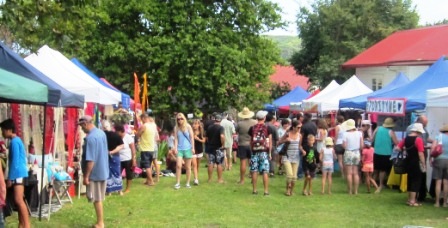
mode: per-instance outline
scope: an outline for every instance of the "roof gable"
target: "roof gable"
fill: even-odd
[[[440,25],[420,28],[416,29],[399,31],[394,33],[366,50],[343,64],[342,67],[347,68],[398,65],[408,64],[413,65],[429,65],[434,62],[442,56],[448,54],[448,42],[445,40],[448,35],[448,25]]]
[[[307,90],[309,86],[308,79],[307,77],[302,75],[298,75],[292,66],[285,66],[277,65],[273,68],[275,68],[275,72],[274,74],[270,76],[270,81],[274,83],[281,84],[282,82],[286,82],[290,85],[291,89],[296,87],[299,86],[305,90]]]

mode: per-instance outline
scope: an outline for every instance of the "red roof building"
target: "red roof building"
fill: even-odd
[[[432,64],[441,57],[448,54],[448,25],[433,26],[395,32],[366,50],[355,57],[349,60],[342,65],[343,68],[356,68],[356,74],[361,81],[373,90],[381,89],[385,85],[391,82],[398,73],[404,73],[411,81],[419,76]]]
[[[441,25],[437,26],[434,26],[408,30],[400,31],[394,33],[343,64],[342,68],[353,68],[379,66],[418,65],[429,65],[433,63],[442,56],[448,54],[448,43],[447,39],[448,35],[448,25]]]
[[[305,90],[307,90],[310,85],[308,82],[308,78],[307,77],[302,75],[298,75],[292,66],[285,66],[277,65],[273,68],[275,68],[275,72],[274,74],[270,76],[270,81],[273,83],[282,84],[282,82],[286,82],[287,83],[291,86],[291,90],[298,86],[299,86]]]

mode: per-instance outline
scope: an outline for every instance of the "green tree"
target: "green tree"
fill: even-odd
[[[273,71],[272,66],[279,61],[279,52],[272,41],[259,34],[283,26],[278,6],[264,0],[250,0],[246,1],[232,0],[224,1],[200,0],[119,0],[75,1],[21,1],[7,0],[1,8],[2,20],[23,48],[35,51],[39,47],[46,44],[61,51],[68,57],[77,57],[98,75],[106,78],[126,92],[130,92],[133,83],[132,76],[135,71],[140,76],[144,73],[148,73],[149,81],[149,99],[151,108],[159,112],[184,111],[192,111],[198,106],[208,109],[227,109],[230,105],[237,108],[246,105],[258,108],[269,99],[269,76]],[[46,7],[35,6],[42,4]]]
[[[289,83],[287,82],[283,82],[279,83],[274,83],[271,88],[271,94],[270,99],[273,100],[274,100],[282,96],[291,91],[291,87]]]
[[[302,49],[291,56],[291,62],[299,74],[307,75],[313,84],[324,86],[334,79],[339,82],[343,82],[354,73],[353,70],[345,70],[340,68],[343,63],[392,33],[399,30],[414,28],[417,26],[419,17],[414,8],[411,0],[317,0],[312,6],[311,11],[306,8],[301,8],[297,19],[297,23],[300,37],[302,41]]]

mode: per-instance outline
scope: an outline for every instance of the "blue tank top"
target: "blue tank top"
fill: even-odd
[[[192,149],[192,147],[190,137],[190,133],[188,130],[184,131],[179,130],[177,131],[177,135],[178,141],[177,150],[188,150]]]

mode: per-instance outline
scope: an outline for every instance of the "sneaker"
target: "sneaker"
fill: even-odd
[[[176,189],[180,189],[180,184],[179,183],[175,185],[174,188],[174,189],[178,190]]]
[[[187,188],[191,188],[190,184],[188,183],[184,186]]]
[[[199,182],[196,178],[194,181],[194,185],[197,185],[195,186],[199,185]]]

